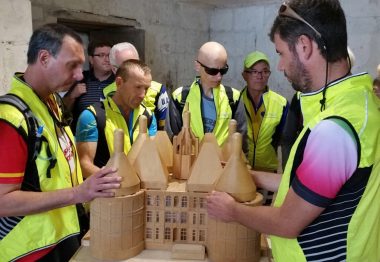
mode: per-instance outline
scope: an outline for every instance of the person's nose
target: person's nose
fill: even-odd
[[[74,79],[77,81],[81,81],[83,78],[82,67],[79,67],[75,69],[74,74]]]
[[[217,80],[220,81],[222,80],[223,74],[222,76],[221,72],[218,72],[216,76]]]

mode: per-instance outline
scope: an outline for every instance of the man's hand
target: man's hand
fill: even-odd
[[[78,97],[87,92],[86,84],[84,83],[78,83],[63,97],[63,101],[67,109],[71,110],[72,112],[73,108],[75,102]]]
[[[120,176],[111,175],[117,171],[113,168],[102,168],[97,172],[89,177],[81,184],[74,188],[73,188],[75,196],[75,203],[81,203],[88,202],[98,197],[114,197],[114,192],[104,192],[111,189],[116,189],[120,188],[120,183],[122,179]]]
[[[219,219],[223,221],[224,222],[230,222],[235,221],[234,215],[235,213],[235,208],[237,204],[233,198],[228,194],[223,192],[219,192],[213,191],[207,198],[207,210],[210,217]]]
[[[87,92],[86,84],[84,83],[79,83],[78,84],[77,83],[71,92],[70,95],[72,98],[77,98],[83,94]]]

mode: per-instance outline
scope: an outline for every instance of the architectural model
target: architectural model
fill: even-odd
[[[241,155],[241,145],[242,137],[239,133],[230,134],[230,157],[224,169],[222,166],[221,149],[216,147],[210,133],[202,143],[198,153],[198,142],[184,120],[185,134],[174,139],[173,147],[168,146],[169,139],[165,133],[138,143],[139,149],[134,158],[134,168],[140,180],[141,189],[134,193],[113,198],[95,200],[91,205],[90,247],[92,256],[101,260],[120,260],[129,258],[137,255],[144,249],[160,249],[173,250],[173,256],[179,258],[182,250],[183,254],[182,258],[193,258],[187,252],[186,245],[193,244],[195,248],[189,247],[193,251],[200,247],[207,250],[208,256],[211,261],[258,261],[260,257],[260,234],[236,223],[225,223],[208,218],[206,207],[206,197],[213,190],[225,191],[233,196],[236,200],[248,205],[262,205],[262,196],[256,192],[256,188]],[[177,179],[170,175],[168,169],[184,171],[183,165],[187,166],[185,172],[188,179]],[[168,154],[173,156],[173,162],[167,160]],[[164,145],[165,150],[157,148],[157,145]],[[184,161],[182,155],[191,156]],[[188,112],[184,112],[185,118],[190,117]],[[180,163],[176,167],[176,156]]]

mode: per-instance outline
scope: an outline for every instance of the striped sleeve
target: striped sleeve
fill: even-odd
[[[18,184],[22,183],[28,155],[27,148],[27,144],[23,138],[14,127],[4,121],[0,121],[0,180],[0,184]]]

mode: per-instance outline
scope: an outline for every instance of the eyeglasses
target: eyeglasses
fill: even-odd
[[[262,71],[252,70],[244,70],[244,72],[252,75],[255,77],[259,76],[260,75],[266,77],[268,77],[271,73],[271,71],[267,70]]]
[[[105,57],[109,58],[109,54],[104,53],[100,53],[98,54],[94,54],[91,56],[96,56],[101,58],[104,59]]]
[[[226,64],[223,68],[217,69],[219,68],[211,68],[206,66],[200,62],[201,61],[196,60],[205,70],[206,73],[213,76],[218,74],[219,72],[221,75],[225,75],[227,72],[229,68],[228,64]]]
[[[322,39],[322,35],[321,34],[318,30],[299,15],[290,7],[289,7],[287,3],[283,3],[280,7],[279,12],[278,10],[279,15],[285,16],[293,18],[302,22],[308,26],[316,33],[318,37]]]

